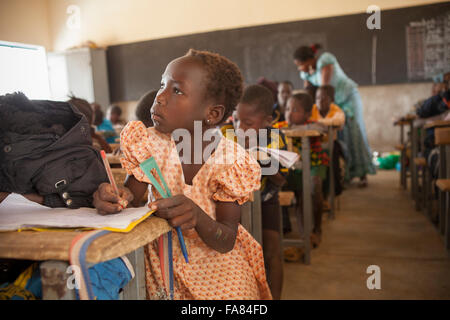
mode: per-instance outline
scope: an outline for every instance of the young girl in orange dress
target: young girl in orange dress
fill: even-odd
[[[255,239],[240,225],[240,206],[249,199],[250,194],[260,187],[261,170],[257,162],[238,144],[222,136],[218,129],[209,140],[200,138],[202,148],[213,146],[211,155],[205,159],[194,147],[199,137],[194,137],[220,125],[233,111],[242,93],[243,82],[241,72],[234,63],[217,54],[191,49],[187,54],[170,62],[162,76],[161,86],[151,110],[154,127],[148,129],[139,121],[130,122],[121,132],[122,164],[128,174],[125,186],[116,197],[109,184],[101,184],[94,195],[94,204],[100,214],[118,213],[121,209],[118,200],[126,200],[135,206],[150,186],[150,182],[138,165],[153,155],[173,196],[164,199],[151,187],[148,207],[156,210],[155,215],[167,220],[172,227],[181,227],[189,256],[189,264],[185,261],[175,232],[173,232],[173,261],[174,299],[272,299],[266,279],[262,249]],[[146,246],[145,255],[147,295],[149,299],[166,299],[169,293],[164,282],[159,259],[158,239]],[[174,138],[179,132],[189,133],[190,148],[184,148],[178,153]]]

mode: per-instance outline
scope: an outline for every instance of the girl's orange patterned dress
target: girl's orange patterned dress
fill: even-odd
[[[123,151],[122,166],[139,181],[150,182],[139,167],[140,163],[153,156],[157,162],[173,195],[182,194],[191,199],[211,217],[215,219],[215,201],[237,201],[240,205],[248,200],[250,194],[260,186],[260,168],[257,162],[251,158],[245,150],[230,140],[222,137],[215,151],[204,164],[193,179],[192,185],[185,184],[182,168],[175,144],[170,135],[163,134],[152,128],[146,128],[140,121],[132,121],[121,132],[121,147]],[[208,247],[194,229],[183,231],[185,241],[189,256],[189,263],[185,263],[175,231],[173,236],[174,299],[272,299],[266,279],[262,249],[260,244],[239,224],[235,246],[230,252],[222,254]],[[167,295],[160,269],[157,240],[146,246],[146,274],[147,294],[150,299],[165,299]]]

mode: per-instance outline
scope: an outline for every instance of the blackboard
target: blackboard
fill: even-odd
[[[222,54],[236,63],[241,69],[246,83],[255,83],[260,76],[276,81],[290,80],[297,89],[302,87],[292,56],[295,49],[301,45],[307,45],[317,42],[323,45],[322,51],[328,51],[335,55],[346,74],[360,85],[399,83],[428,80],[425,76],[411,77],[408,72],[407,37],[407,30],[411,23],[436,18],[450,11],[450,2],[437,4],[381,11],[381,29],[368,30],[366,22],[370,15],[365,13],[243,28],[211,32],[161,39],[111,46],[107,48],[107,56],[111,102],[136,100],[148,90],[159,88],[161,76],[167,64],[173,59],[186,53],[189,48],[208,50]],[[450,42],[446,48],[450,49]]]

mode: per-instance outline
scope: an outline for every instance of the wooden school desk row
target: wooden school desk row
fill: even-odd
[[[394,125],[400,126],[400,144],[396,148],[401,152],[400,163],[401,161],[400,179],[400,183],[403,188],[407,190],[407,178],[411,178],[411,195],[414,202],[416,210],[422,210],[425,215],[431,220],[433,220],[435,199],[434,191],[437,191],[437,212],[439,223],[437,227],[439,233],[443,238],[445,244],[445,248],[450,252],[450,201],[449,197],[450,187],[450,150],[450,121],[437,120],[433,121],[428,121],[425,119],[419,119],[414,116],[409,115],[394,123]],[[426,130],[434,129],[434,143],[439,149],[439,158],[438,179],[433,181],[431,175],[428,160],[424,157]],[[409,127],[410,141],[404,139],[404,127]]]
[[[71,300],[75,299],[75,291],[68,288],[67,282],[71,274],[67,272],[69,265],[69,249],[74,238],[87,231],[73,230],[63,231],[42,231],[0,232],[0,258],[43,261],[40,266],[42,276],[42,285],[43,299],[66,299]],[[127,233],[120,233],[112,232],[99,237],[90,244],[86,252],[86,262],[91,265],[126,255],[134,268],[135,276],[124,289],[121,298],[131,300],[146,299],[145,285],[144,246],[170,230],[169,226],[166,221],[155,216],[151,216]],[[310,234],[312,227],[312,210],[310,170],[310,150],[309,137],[314,137],[322,135],[316,130],[285,130],[289,149],[292,150],[292,138],[300,136],[302,140],[303,196],[304,223],[305,229],[304,240],[296,239],[282,239],[282,246],[298,246],[304,249],[304,264],[311,264],[311,251]],[[241,223],[253,236],[258,242],[262,244],[262,231],[260,191],[253,193],[253,199],[243,205]],[[121,167],[117,156],[109,155],[108,159],[111,165],[115,164],[119,166],[113,169],[116,181],[123,181],[126,174]],[[280,203],[284,206],[292,206],[295,197],[293,192],[280,192]],[[330,218],[334,218],[334,192],[330,192],[332,197]],[[328,133],[330,137],[334,136],[335,127],[330,127]],[[334,191],[333,175],[331,172],[330,187]],[[280,234],[283,235],[281,226]],[[331,149],[333,144],[329,143]]]

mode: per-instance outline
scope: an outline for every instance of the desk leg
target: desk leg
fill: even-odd
[[[70,281],[69,277],[72,276],[73,278],[73,273],[68,272],[69,263],[65,261],[55,261],[51,260],[49,261],[45,261],[40,264],[40,270],[42,286],[42,300],[76,300],[75,287],[70,288],[69,289],[70,285],[76,286],[74,281]]]
[[[401,181],[401,185],[406,191],[407,187],[407,180],[406,161],[406,147],[401,150],[401,156],[400,160],[401,164],[401,169],[400,173]]]
[[[146,298],[145,268],[144,247],[142,247],[128,254],[127,257],[131,263],[133,267],[135,272],[135,276],[125,287],[123,290],[122,300],[145,300]]]
[[[417,167],[415,164],[414,160],[417,156],[417,147],[418,135],[417,128],[414,128],[412,123],[411,125],[411,157],[410,161],[411,175],[411,192],[412,198],[415,203],[416,207],[416,210],[418,210],[418,206],[419,202],[417,198],[418,197],[417,188],[418,182],[417,171]]]
[[[310,145],[308,137],[302,137],[302,160],[303,198],[304,238],[304,250],[305,248],[304,260],[305,264],[311,264],[311,245],[310,238],[312,222],[312,205],[311,192],[310,161]]]
[[[401,165],[400,176],[400,183],[402,187],[406,189],[406,169],[405,164],[406,166],[405,156],[406,156],[405,152],[405,148],[403,148],[401,151],[400,163]],[[404,147],[404,125],[402,123],[400,126],[400,145]]]
[[[329,155],[330,153],[329,160],[330,158],[329,166],[330,170],[329,171],[329,183],[330,205],[330,213],[329,218],[333,220],[335,217],[335,197],[334,164],[334,160],[335,160],[333,156],[334,144],[334,131],[333,127],[330,126],[328,131],[329,141]]]
[[[254,195],[254,200],[251,204],[252,208],[252,213],[251,215],[253,236],[262,246],[262,227],[261,206],[261,196],[260,191],[256,191],[252,194]]]

